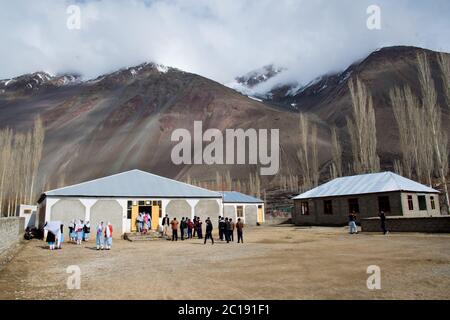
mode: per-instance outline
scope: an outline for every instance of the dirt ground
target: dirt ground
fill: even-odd
[[[62,251],[48,251],[44,242],[36,240],[28,242],[9,264],[0,271],[0,299],[221,299],[361,299],[450,299],[450,235],[402,234],[368,234],[348,235],[345,228],[303,228],[291,226],[267,226],[256,228],[247,228],[245,235],[246,244],[229,243],[203,244],[201,240],[171,242],[167,241],[131,242],[115,239],[112,251],[95,251],[93,241],[79,246],[66,243]],[[367,290],[367,268],[370,264],[381,267],[381,290]],[[81,290],[69,290],[66,285],[69,275],[65,269],[71,265],[79,265],[81,272]]]

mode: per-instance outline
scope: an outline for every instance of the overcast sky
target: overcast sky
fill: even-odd
[[[86,79],[147,61],[152,61],[200,74],[223,83],[229,83],[237,76],[270,63],[289,69],[278,82],[296,80],[303,84],[324,73],[342,70],[356,60],[364,57],[379,47],[394,45],[412,45],[450,52],[450,0],[415,1],[411,0],[232,0],[116,0],[100,0],[68,1],[42,0],[36,1],[16,0],[0,2],[0,79],[40,70],[52,73],[78,72]],[[381,9],[381,30],[369,30],[366,25],[368,5],[377,4]],[[67,6],[77,4],[81,10],[81,28],[76,30],[67,29]]]

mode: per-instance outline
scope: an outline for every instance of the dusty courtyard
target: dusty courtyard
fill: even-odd
[[[0,271],[0,299],[329,299],[450,299],[450,235],[402,234],[392,234],[385,236],[378,234],[348,235],[345,228],[304,228],[289,226],[268,226],[247,229],[245,235],[246,244],[220,243],[203,245],[200,239],[174,243],[168,241],[136,242],[115,240],[112,251],[95,251],[93,241],[79,246],[66,243],[63,250],[50,252],[43,241],[34,240],[27,243],[9,264]],[[372,291],[367,289],[366,281],[369,276],[366,272],[369,265],[378,265],[381,269],[381,290]],[[81,271],[81,290],[69,290],[66,285],[69,275],[66,270],[69,265],[78,265]]]

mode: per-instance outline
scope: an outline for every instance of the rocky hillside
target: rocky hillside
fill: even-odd
[[[330,159],[329,126],[336,124],[341,130],[345,159],[350,159],[350,149],[345,128],[345,117],[351,114],[351,104],[347,83],[352,77],[359,76],[369,87],[373,93],[378,131],[378,147],[383,167],[389,169],[399,150],[397,129],[388,97],[390,88],[407,84],[419,93],[416,62],[416,54],[423,49],[409,47],[392,47],[379,50],[340,73],[326,75],[295,91],[289,86],[274,88],[262,103],[216,82],[197,75],[149,63],[125,69],[87,81],[82,81],[78,75],[65,75],[53,76],[40,72],[0,81],[0,128],[12,127],[18,130],[29,128],[37,115],[41,115],[45,122],[46,131],[45,148],[40,170],[42,183],[53,187],[59,184],[70,184],[129,169],[138,168],[171,177],[183,179],[188,176],[202,180],[214,180],[217,172],[230,172],[233,179],[247,179],[250,172],[257,172],[255,166],[201,166],[197,165],[177,166],[172,163],[170,156],[172,148],[176,143],[170,141],[171,132],[178,128],[185,128],[192,132],[194,120],[203,120],[204,129],[249,128],[280,129],[281,175],[299,174],[297,151],[299,138],[298,121],[298,111],[309,112],[311,121],[319,127],[319,154],[322,166],[323,178],[327,178],[328,169],[327,164]],[[443,111],[443,124],[449,123],[450,115],[443,98],[441,81],[435,53],[428,51]],[[281,70],[271,67],[265,73],[251,74],[239,80],[248,86],[275,76]],[[266,187],[277,179],[273,177],[264,182]]]

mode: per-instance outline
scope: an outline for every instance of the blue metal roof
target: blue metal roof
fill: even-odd
[[[262,200],[248,195],[233,191],[222,192],[223,196],[223,202],[226,203],[263,203],[264,201]]]
[[[399,191],[430,193],[439,193],[439,191],[391,172],[383,172],[381,173],[377,173],[358,175],[338,178],[299,195],[293,198],[294,200],[301,199],[321,198],[325,197],[342,196],[366,194]]]
[[[223,196],[219,193],[153,174],[139,170],[133,170],[121,173],[78,184],[66,187],[45,192],[44,196],[103,197],[161,197],[166,198],[170,197],[197,198],[220,198]]]

